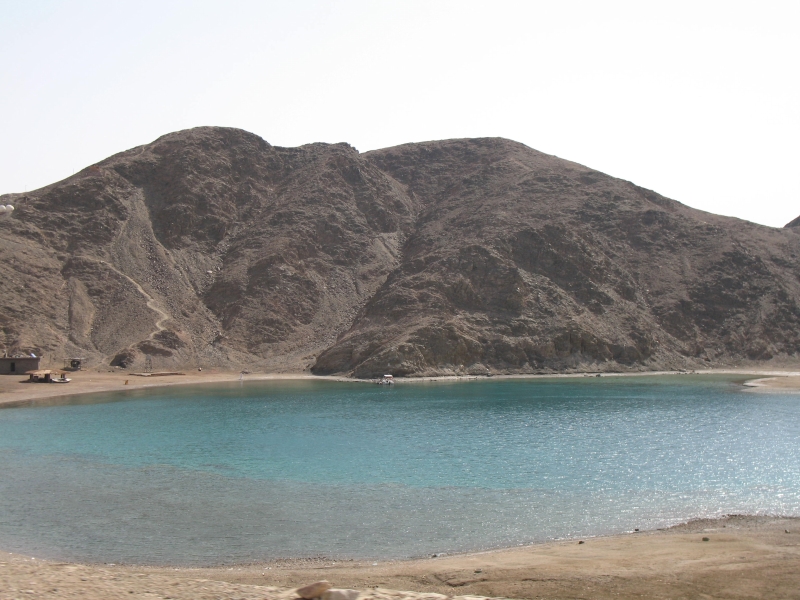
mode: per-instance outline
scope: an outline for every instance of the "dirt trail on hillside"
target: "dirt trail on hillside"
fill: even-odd
[[[126,279],[135,286],[139,293],[145,298],[147,307],[157,313],[160,317],[155,324],[156,330],[151,333],[147,339],[152,339],[158,333],[165,330],[163,323],[170,319],[170,315],[158,307],[157,300],[147,293],[139,283],[129,276],[119,270],[110,263],[104,260],[97,260],[101,263],[119,275]]]

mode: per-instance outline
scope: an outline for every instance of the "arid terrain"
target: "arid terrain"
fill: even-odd
[[[0,202],[16,206],[13,216],[0,218],[0,352],[44,355],[42,367],[59,367],[64,356],[82,356],[94,368],[142,369],[148,355],[155,370],[217,368],[372,377],[387,372],[411,376],[464,374],[693,369],[699,367],[759,367],[794,364],[800,345],[800,230],[795,226],[778,229],[698,211],[635,185],[505,139],[485,138],[410,144],[362,154],[347,144],[316,144],[282,149],[242,130],[207,127],[173,133],[93,165],[63,181],[32,192],[1,196]]]
[[[404,598],[419,600],[485,597],[569,599],[577,598],[614,599],[652,598],[657,599],[800,599],[800,523],[798,519],[732,516],[716,520],[695,521],[663,531],[633,532],[617,536],[561,541],[500,551],[440,557],[414,561],[370,562],[347,561],[338,563],[325,559],[278,561],[266,564],[196,569],[140,567],[117,565],[84,565],[43,561],[34,557],[0,553],[0,600],[23,598],[80,598],[91,600],[118,598],[171,598],[176,600],[247,599],[287,600],[297,597],[293,589],[325,578],[337,587],[361,590],[360,600],[390,600]]]

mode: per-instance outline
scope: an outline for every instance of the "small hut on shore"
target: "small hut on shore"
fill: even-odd
[[[73,357],[69,358],[64,358],[64,369],[66,369],[74,371],[78,371],[82,370],[82,366],[85,359],[82,357]]]
[[[18,356],[16,357],[0,357],[0,375],[19,375],[27,372],[27,371],[39,369],[40,363],[40,357],[22,356]]]

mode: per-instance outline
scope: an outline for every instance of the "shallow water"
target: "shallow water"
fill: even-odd
[[[192,565],[243,562],[291,556],[395,558],[503,546],[569,536],[586,536],[667,525],[687,518],[745,512],[800,516],[800,394],[750,394],[728,377],[670,376],[660,377],[515,380],[402,384],[390,387],[323,381],[282,381],[167,388],[81,397],[65,405],[0,410],[0,548],[45,557],[86,561]]]

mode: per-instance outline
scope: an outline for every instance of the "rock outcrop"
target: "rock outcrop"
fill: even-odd
[[[793,223],[780,230],[698,211],[626,182],[504,139],[455,140],[412,144],[361,154],[346,144],[317,144],[282,149],[239,129],[199,128],[168,135],[98,163],[65,180],[34,192],[1,196],[0,203],[15,205],[14,215],[0,220],[0,275],[3,281],[0,350],[41,352],[48,358],[82,354],[97,366],[141,367],[147,355],[158,369],[207,366],[377,376],[389,371],[396,375],[682,368],[794,357],[800,349],[800,234]]]

